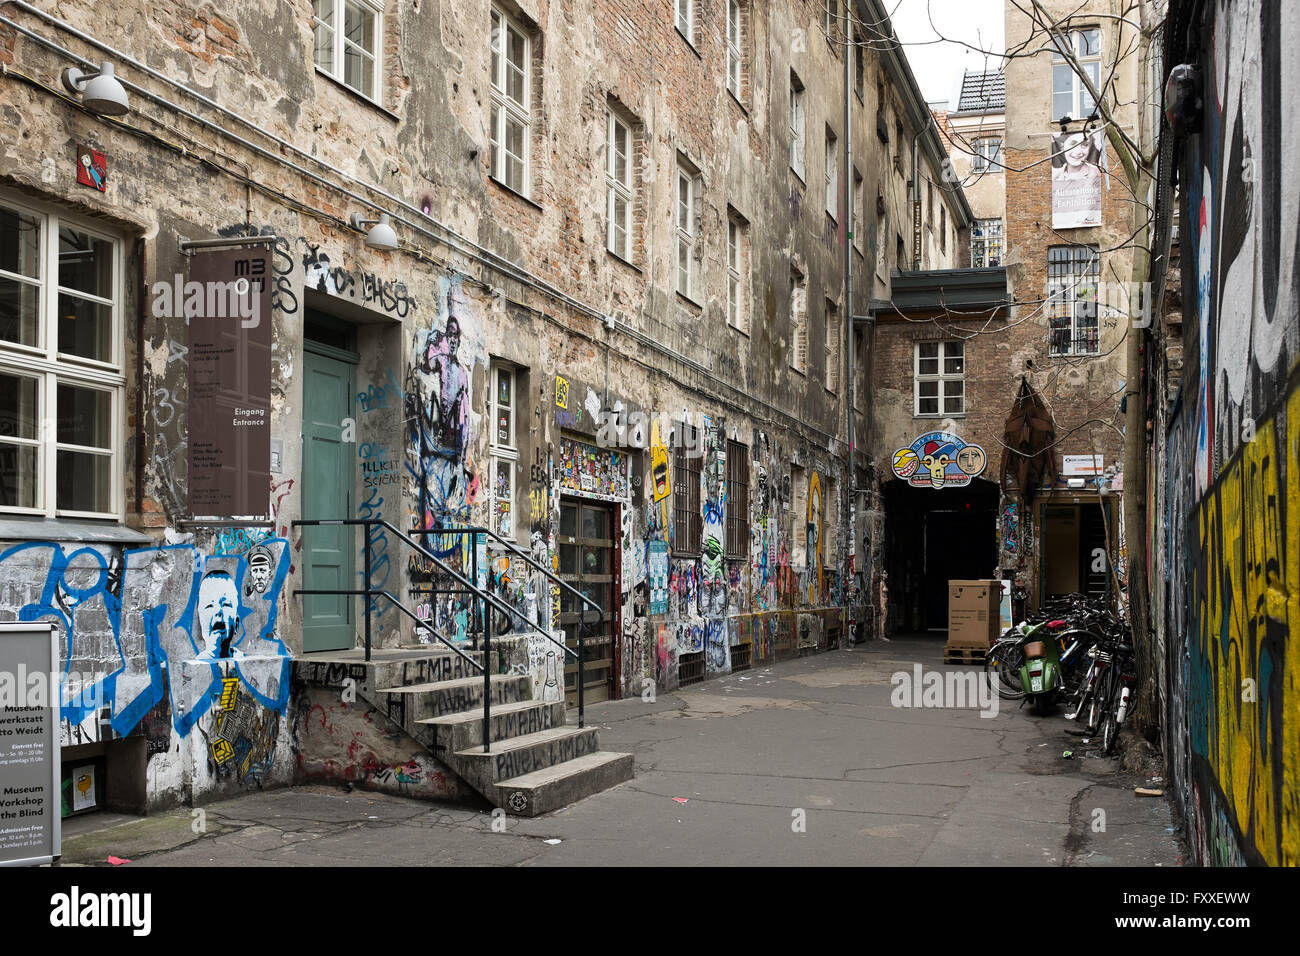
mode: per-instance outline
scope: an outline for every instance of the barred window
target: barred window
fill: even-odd
[[[749,539],[749,447],[739,442],[728,440],[727,445],[726,476],[726,555],[730,558],[742,558],[748,553]]]
[[[702,535],[701,475],[702,465],[697,427],[678,422],[674,429],[673,441],[674,451],[673,502],[674,524],[672,532],[674,554],[699,554]]]
[[[1049,246],[1048,255],[1048,308],[1050,335],[1050,354],[1055,355],[1076,355],[1099,354],[1097,295],[1100,270],[1098,248],[1092,245]]]
[[[971,268],[996,267],[1002,265],[1003,249],[1003,224],[1001,219],[980,219],[975,221],[972,228],[971,245]]]

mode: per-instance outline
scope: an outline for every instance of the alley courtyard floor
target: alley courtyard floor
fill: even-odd
[[[902,638],[757,668],[644,701],[640,698],[589,706],[588,724],[599,728],[602,749],[635,753],[635,779],[542,818],[493,820],[491,812],[316,785],[257,792],[203,807],[205,830],[196,834],[188,807],[144,818],[102,817],[66,821],[62,864],[104,865],[109,855],[131,860],[130,866],[511,865],[889,865],[898,866],[1077,865],[1180,866],[1184,858],[1165,797],[1137,797],[1133,788],[1150,783],[1072,733],[1076,726],[1058,715],[1041,719],[1004,701],[992,719],[973,709],[902,708],[891,705],[891,677],[895,672],[972,670],[943,664],[941,636]]]

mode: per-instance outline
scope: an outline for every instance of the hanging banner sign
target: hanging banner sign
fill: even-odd
[[[271,268],[269,248],[239,248],[196,253],[191,260],[190,281],[184,284],[183,307],[190,328],[189,369],[189,480],[191,517],[267,519],[269,508],[271,425]]]
[[[905,480],[914,487],[929,487],[937,489],[964,487],[984,471],[987,461],[986,455],[981,446],[967,443],[954,434],[943,432],[930,432],[920,436],[910,446],[894,451],[892,469],[896,477]]]
[[[1053,137],[1052,172],[1052,229],[1063,229],[1096,227],[1102,224],[1102,164],[1105,160],[1105,144],[1101,130],[1062,133]]]
[[[45,865],[61,854],[61,781],[59,653],[58,633],[52,623],[0,623],[0,865]]]

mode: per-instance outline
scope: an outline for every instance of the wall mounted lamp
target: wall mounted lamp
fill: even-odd
[[[125,115],[130,109],[127,93],[120,81],[115,77],[112,63],[104,62],[98,71],[85,72],[76,67],[69,67],[64,70],[61,77],[64,87],[72,94],[81,96],[82,105],[88,110],[99,115],[113,117]]]
[[[389,214],[380,212],[378,219],[364,219],[361,213],[353,213],[349,219],[349,225],[358,230],[362,230],[369,226],[365,241],[365,245],[370,248],[382,251],[393,251],[399,248],[399,239],[391,224],[391,218]]]

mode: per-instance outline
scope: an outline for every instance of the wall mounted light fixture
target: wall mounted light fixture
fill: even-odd
[[[353,213],[349,219],[349,224],[358,231],[370,226],[365,239],[365,245],[370,248],[382,251],[393,251],[399,248],[399,239],[391,224],[391,218],[389,214],[380,212],[378,219],[366,219],[359,213]]]
[[[100,115],[114,117],[126,114],[130,108],[127,93],[120,81],[115,78],[113,64],[104,61],[98,71],[85,72],[76,67],[69,67],[64,70],[61,77],[64,86],[72,95],[80,95],[84,108]]]

